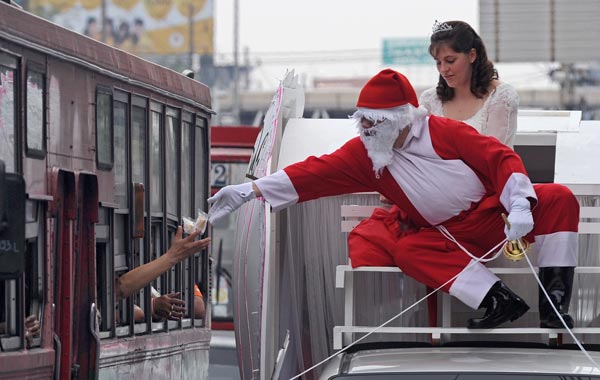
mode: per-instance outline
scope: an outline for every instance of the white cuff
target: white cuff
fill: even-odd
[[[504,186],[499,200],[506,210],[510,211],[512,203],[521,198],[532,198],[537,200],[537,196],[529,178],[525,174],[516,172],[511,174],[511,175]]]
[[[290,179],[284,170],[280,170],[272,174],[258,179],[253,182],[260,191],[265,200],[271,205],[273,211],[278,211],[297,203],[299,197]]]

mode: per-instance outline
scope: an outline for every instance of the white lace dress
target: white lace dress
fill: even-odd
[[[476,114],[467,119],[462,121],[477,129],[480,133],[496,137],[500,141],[512,148],[517,130],[517,113],[519,101],[519,96],[515,89],[510,85],[506,83],[500,83],[490,94],[482,106]],[[431,114],[444,117],[442,101],[437,96],[435,88],[431,88],[424,91],[421,95],[419,100],[419,104],[427,108]]]

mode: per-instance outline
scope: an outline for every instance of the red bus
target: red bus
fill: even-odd
[[[190,306],[181,320],[156,321],[151,318],[151,286],[146,286],[132,296],[118,300],[116,279],[123,273],[157,258],[167,251],[183,216],[194,217],[197,209],[208,210],[210,156],[208,124],[213,113],[209,89],[202,83],[41,19],[4,2],[0,2],[0,159],[5,163],[6,173],[17,173],[25,179],[24,263],[15,273],[6,273],[2,261],[10,259],[0,252],[0,379],[111,379],[127,377],[173,379],[207,379],[210,335],[210,306],[204,318],[196,319]],[[160,293],[180,292],[187,305],[193,305],[195,285],[200,284],[203,295],[210,295],[210,262],[205,251],[176,265],[150,284]],[[29,315],[41,324],[40,334],[28,340],[24,322]],[[134,306],[144,311],[143,321],[134,321]]]

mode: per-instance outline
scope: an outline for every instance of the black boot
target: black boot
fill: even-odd
[[[514,321],[525,313],[530,308],[521,298],[514,293],[502,282],[498,280],[490,289],[486,295],[479,308],[486,307],[487,309],[482,318],[477,318],[469,319],[467,328],[474,329],[486,329],[493,328],[507,321]]]
[[[539,275],[540,280],[556,308],[570,329],[574,325],[572,317],[568,314],[569,305],[571,297],[574,273],[574,267],[547,267],[540,268]],[[563,328],[564,325],[556,314],[542,290],[540,288],[539,295],[540,328]]]

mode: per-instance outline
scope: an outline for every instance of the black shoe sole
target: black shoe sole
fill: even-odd
[[[540,328],[546,328],[561,329],[565,327],[559,318],[557,318],[557,317],[553,319],[548,321],[541,321],[540,324]],[[569,329],[573,328],[574,324],[572,317],[571,318],[568,314],[566,315],[562,315],[562,316],[566,323]]]
[[[511,314],[500,320],[494,323],[486,324],[487,325],[472,326],[471,319],[466,327],[469,329],[489,329],[494,328],[508,321],[512,322],[519,318],[529,310],[529,306],[523,302],[521,306]]]

